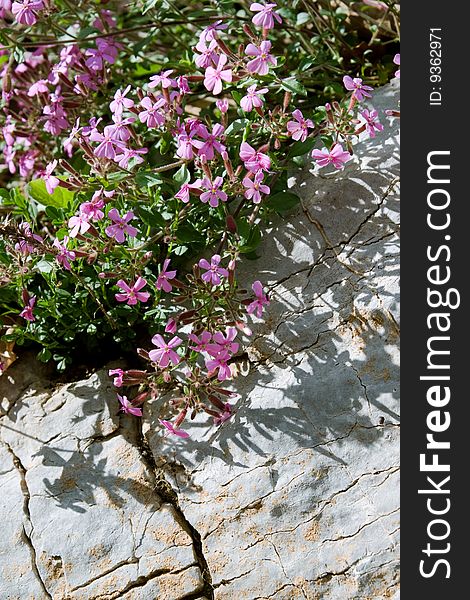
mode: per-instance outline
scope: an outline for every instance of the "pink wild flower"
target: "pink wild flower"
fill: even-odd
[[[314,123],[309,119],[305,119],[301,111],[297,109],[293,111],[292,115],[296,121],[289,121],[287,124],[287,128],[289,132],[294,140],[303,142],[306,140],[308,133],[308,128],[314,128]]]
[[[232,69],[224,69],[228,59],[225,54],[221,54],[215,67],[210,66],[206,68],[204,81],[204,85],[208,91],[212,91],[213,95],[218,95],[222,90],[222,80],[228,83],[232,82]]]
[[[121,405],[120,411],[130,415],[142,417],[142,409],[133,405],[127,398],[127,396],[121,396],[117,393],[117,397]]]
[[[42,0],[24,0],[21,2],[13,2],[11,10],[16,19],[19,24],[26,25],[30,26],[36,23],[38,17],[36,11],[43,9],[44,7]]]
[[[269,73],[269,65],[277,66],[277,58],[270,54],[270,50],[272,45],[271,42],[265,40],[261,42],[260,47],[256,46],[252,43],[248,44],[244,53],[250,57],[256,57],[247,63],[247,68],[250,73],[256,73],[260,75],[265,75]]]
[[[373,88],[364,84],[363,83],[361,78],[352,78],[347,75],[343,77],[343,83],[345,87],[349,91],[353,91],[352,97],[356,99],[358,102],[362,102],[365,98],[369,98],[372,96],[369,92],[373,90]]]
[[[108,217],[114,224],[106,227],[105,232],[108,237],[113,238],[119,243],[123,243],[125,240],[125,235],[134,238],[137,234],[137,229],[127,223],[134,218],[134,214],[132,211],[128,211],[124,217],[120,216],[116,208],[112,208],[108,213]]]
[[[214,150],[221,154],[226,148],[218,139],[224,132],[224,127],[220,124],[215,124],[210,134],[204,124],[198,128],[198,134],[205,141],[195,140],[192,142],[194,147],[198,148],[198,155],[205,155],[207,160],[212,160],[215,156]]]
[[[56,177],[51,174],[57,166],[58,163],[57,160],[53,160],[52,162],[47,165],[43,175],[43,179],[45,183],[47,192],[52,195],[54,191],[59,185],[61,181]]]
[[[220,332],[213,333],[213,342],[215,343],[207,345],[207,350],[211,355],[216,356],[220,352],[224,350],[228,351],[232,355],[236,353],[239,348],[239,344],[233,340],[237,337],[237,329],[233,327],[229,327],[227,330],[226,335]]]
[[[115,294],[115,297],[118,302],[123,302],[127,301],[127,305],[135,305],[138,301],[145,302],[149,299],[150,295],[148,292],[139,291],[147,285],[147,281],[143,277],[138,277],[135,284],[129,285],[123,280],[118,280],[116,285],[124,291],[124,293],[119,293]]]
[[[221,381],[228,379],[230,379],[232,375],[230,365],[226,364],[230,357],[229,351],[223,350],[214,357],[209,358],[205,360],[206,367],[209,373],[211,373],[218,369],[218,380]]]
[[[82,235],[87,232],[90,228],[89,217],[86,213],[80,212],[81,213],[70,218],[68,222],[68,226],[70,229],[69,235],[73,238],[77,236],[79,233]]]
[[[245,198],[252,199],[255,204],[259,204],[261,201],[261,194],[270,194],[270,189],[268,186],[261,183],[263,181],[264,175],[262,171],[259,171],[254,177],[254,181],[248,177],[243,178],[243,185],[247,188],[244,194]]]
[[[154,88],[161,84],[162,88],[176,87],[177,83],[174,79],[169,77],[175,70],[168,70],[158,74],[150,77],[150,82],[148,85],[149,88]]]
[[[163,124],[165,120],[164,116],[158,110],[166,103],[165,99],[161,98],[157,102],[153,102],[149,97],[144,97],[140,103],[140,104],[144,109],[143,111],[139,112],[138,117],[141,123],[146,123],[148,128],[156,128]]]
[[[124,109],[128,109],[134,106],[134,101],[126,97],[130,90],[132,86],[128,85],[123,92],[120,88],[114,95],[114,99],[109,105],[111,112],[118,116],[122,114]]]
[[[175,435],[182,438],[187,438],[189,437],[189,433],[183,430],[178,428],[171,423],[170,421],[159,419],[160,424],[166,429],[168,434]]]
[[[69,239],[68,235],[63,238],[63,244],[61,244],[57,238],[54,241],[53,246],[57,248],[58,250],[56,257],[57,262],[63,266],[67,270],[71,270],[71,266],[69,261],[74,260],[76,257],[75,252],[71,251],[67,249],[67,246]]]
[[[282,23],[282,19],[280,15],[273,11],[277,7],[276,3],[261,4],[261,3],[256,2],[251,4],[250,9],[253,12],[258,12],[252,19],[253,24],[264,29],[271,29],[275,26],[274,19],[279,23]]]
[[[323,167],[332,164],[337,169],[342,169],[346,163],[352,158],[349,152],[344,151],[341,144],[338,143],[333,146],[331,150],[324,148],[321,150],[315,149],[312,153],[312,158],[315,160],[319,167]]]
[[[212,338],[212,334],[207,331],[203,331],[199,337],[194,334],[189,334],[188,338],[195,343],[195,346],[190,346],[191,349],[200,353],[207,351],[208,345]]]
[[[219,200],[223,202],[227,202],[227,195],[221,188],[224,182],[222,177],[218,176],[212,183],[208,177],[203,179],[201,185],[208,191],[203,192],[200,196],[200,200],[204,203],[209,202],[211,207],[217,207],[219,204]]]
[[[378,119],[378,111],[374,110],[369,111],[368,109],[364,109],[360,114],[365,119],[366,125],[366,130],[371,139],[375,137],[375,131],[382,132],[384,128]]]
[[[259,170],[264,171],[268,170],[271,166],[271,162],[269,156],[256,150],[252,147],[246,142],[242,142],[240,149],[240,157],[244,164],[245,168],[253,173],[257,173]]]
[[[120,368],[116,369],[110,369],[108,372],[109,377],[114,376],[113,385],[116,387],[120,387],[123,385],[123,381],[124,371]]]
[[[20,313],[19,316],[24,318],[26,320],[31,322],[35,321],[35,318],[33,314],[33,309],[35,305],[36,301],[36,296],[32,296],[27,300],[27,304],[26,305]]]
[[[151,341],[158,348],[149,352],[149,356],[152,361],[157,363],[161,368],[165,368],[171,363],[176,366],[180,361],[180,356],[173,350],[182,343],[182,339],[177,336],[175,336],[167,343],[159,333],[153,336]]]
[[[245,112],[251,112],[255,108],[260,108],[263,104],[263,99],[261,95],[265,94],[269,91],[266,87],[259,90],[255,89],[257,88],[256,83],[247,88],[247,94],[241,99],[240,104],[242,108]]]
[[[207,271],[202,275],[202,279],[206,282],[214,286],[218,286],[221,282],[220,276],[227,277],[229,276],[228,270],[219,266],[221,259],[220,255],[215,254],[211,259],[210,265],[206,259],[202,258],[198,263],[199,267]]]
[[[166,271],[170,263],[170,259],[165,259],[163,264],[162,269],[157,279],[156,285],[157,291],[162,289],[166,292],[170,292],[172,290],[172,286],[169,281],[170,280],[176,278],[176,270],[170,271]]]
[[[257,318],[261,318],[265,306],[269,306],[270,302],[267,295],[264,294],[263,287],[260,281],[258,280],[252,284],[252,289],[255,294],[256,299],[248,305],[247,309],[247,313],[250,314],[256,313]]]

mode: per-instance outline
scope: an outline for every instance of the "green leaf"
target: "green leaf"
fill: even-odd
[[[73,201],[74,196],[74,192],[59,186],[54,190],[53,194],[48,194],[44,180],[40,179],[37,179],[30,182],[27,186],[27,191],[30,196],[44,206],[53,206],[57,208],[65,208],[69,203]]]
[[[291,192],[280,192],[270,197],[266,205],[273,210],[280,213],[289,211],[296,206],[300,201],[299,197],[295,194]]]
[[[143,187],[151,187],[162,184],[162,180],[158,174],[151,171],[139,171],[135,176],[135,180],[138,186],[142,188]]]
[[[307,96],[307,91],[303,84],[294,77],[288,77],[290,78],[283,79],[281,83],[281,87],[285,90],[298,95]]]
[[[239,131],[245,128],[249,121],[248,119],[236,119],[228,126],[225,132],[225,135],[230,135]]]
[[[180,242],[187,243],[203,242],[204,240],[203,236],[199,233],[195,227],[189,223],[185,223],[179,227],[176,233],[177,240]]]
[[[248,236],[245,243],[241,245],[239,249],[241,253],[252,253],[259,245],[262,239],[261,232],[257,225],[254,225],[250,228]]]
[[[41,362],[46,363],[52,358],[52,354],[47,348],[43,348],[37,355],[37,359]]]
[[[190,174],[188,169],[186,165],[184,163],[178,170],[175,174],[173,178],[180,186],[184,184],[189,182],[190,178]]]
[[[303,142],[299,141],[293,144],[289,152],[289,159],[297,156],[301,156],[307,154],[311,150],[312,150],[316,142],[316,138],[309,138]]]
[[[166,226],[166,222],[156,207],[140,206],[137,211],[139,216],[143,222],[151,227],[158,228],[162,228]]]

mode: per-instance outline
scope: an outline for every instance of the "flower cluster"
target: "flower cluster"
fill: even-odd
[[[144,33],[166,18],[165,9],[149,3],[147,24],[140,8],[125,4],[117,12],[88,2],[72,9],[67,2],[59,7],[47,0],[0,1],[0,21],[6,24],[0,42],[0,75],[2,82],[2,112],[0,116],[0,159],[2,223],[0,284],[7,289],[4,318],[9,325],[9,341],[40,344],[40,360],[54,360],[62,371],[70,364],[70,347],[84,355],[110,343],[124,352],[136,351],[148,369],[110,370],[117,388],[130,387],[129,393],[117,395],[117,405],[126,414],[141,417],[145,403],[170,392],[172,418],[159,420],[167,434],[188,437],[182,426],[199,413],[207,413],[220,426],[235,413],[224,384],[235,377],[237,360],[251,331],[246,320],[262,317],[270,301],[260,280],[254,281],[248,294],[239,288],[235,274],[238,262],[245,256],[255,259],[264,220],[284,211],[283,201],[294,197],[288,189],[287,167],[292,157],[305,161],[310,157],[318,167],[344,168],[353,155],[353,142],[362,134],[373,137],[383,130],[378,112],[369,105],[373,89],[360,78],[344,75],[345,94],[323,107],[313,105],[313,59],[300,54],[301,45],[310,43],[302,33],[294,67],[284,48],[297,26],[285,28],[288,11],[270,1],[247,3],[249,20],[240,21],[234,7],[232,18],[214,19],[212,3],[201,0],[203,16],[188,17],[188,27],[166,22],[158,37]],[[181,49],[175,41],[182,34]]]

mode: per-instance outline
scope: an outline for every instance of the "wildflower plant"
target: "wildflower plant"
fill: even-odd
[[[224,386],[234,375],[233,363],[252,333],[247,321],[262,318],[270,302],[262,281],[256,280],[248,291],[239,288],[236,273],[240,259],[255,259],[265,222],[293,207],[298,200],[287,186],[287,170],[304,163],[341,169],[353,158],[353,141],[363,132],[372,137],[382,132],[381,117],[368,103],[376,85],[391,79],[398,63],[393,50],[386,60],[373,62],[371,57],[383,55],[380,39],[396,45],[398,7],[393,1],[382,3],[380,23],[367,44],[348,23],[349,12],[334,11],[327,2],[319,14],[311,2],[232,2],[148,0],[122,4],[115,2],[24,0],[0,5],[0,65],[2,81],[0,160],[0,303],[6,341],[40,347],[38,358],[64,371],[84,355],[110,357],[137,351],[141,368],[111,370],[121,412],[139,417],[144,403],[170,392],[175,420],[159,420],[165,432],[185,439],[184,421],[203,411],[219,426],[232,417],[234,393]]]

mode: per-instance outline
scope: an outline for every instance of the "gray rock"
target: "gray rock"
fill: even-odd
[[[105,371],[80,382],[60,387],[54,391],[36,391],[42,387],[35,384],[15,402],[15,409],[1,419],[1,435],[2,471],[0,477],[2,492],[1,514],[3,524],[0,545],[1,598],[70,599],[159,598],[173,600],[202,589],[203,583],[189,530],[172,504],[165,503],[156,492],[155,474],[143,458],[140,433],[137,429],[138,419],[119,418],[115,392]]]
[[[259,261],[245,264],[242,280],[247,286],[259,278],[269,289],[271,304],[265,320],[255,323],[246,361],[238,363],[239,376],[233,384],[240,395],[234,417],[218,429],[196,419],[189,440],[165,438],[158,424],[158,404],[147,405],[142,420],[119,415],[115,392],[105,370],[77,383],[51,387],[44,372],[22,358],[0,380],[0,519],[0,574],[2,599],[106,600],[261,599],[355,600],[398,598],[398,313],[398,125],[381,117],[387,129],[374,140],[360,141],[355,160],[341,173],[303,169],[292,173],[292,184],[302,198],[302,207],[274,223],[264,240]],[[373,99],[375,108],[397,107],[397,82],[378,92]]]

